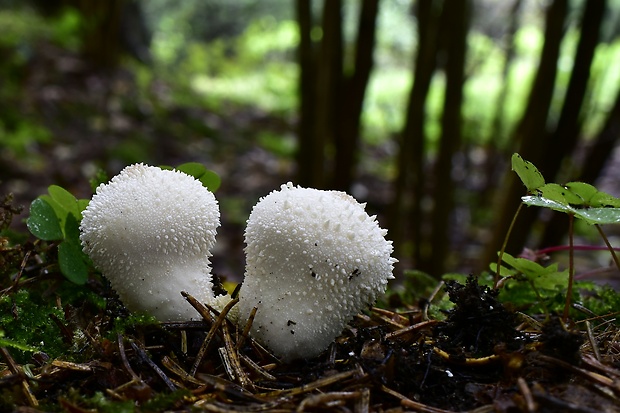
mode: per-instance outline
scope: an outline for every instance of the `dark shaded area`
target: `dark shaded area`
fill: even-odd
[[[451,301],[455,304],[455,308],[449,312],[446,321],[435,328],[435,333],[440,347],[458,358],[455,349],[467,349],[467,353],[459,355],[463,358],[468,357],[480,357],[492,354],[497,346],[512,350],[524,344],[523,337],[516,329],[518,322],[516,315],[506,309],[497,298],[499,291],[478,284],[476,277],[470,275],[464,286],[453,280],[447,282],[446,289]]]
[[[0,382],[0,409],[4,411],[82,411],[133,407],[139,411],[188,411],[195,409],[226,411],[289,411],[297,409],[323,411],[361,410],[375,412],[397,409],[432,412],[483,410],[499,412],[545,412],[573,406],[573,411],[613,411],[618,408],[615,383],[611,378],[620,376],[612,361],[618,357],[612,348],[606,349],[606,339],[618,334],[616,329],[600,333],[600,349],[610,364],[599,363],[588,348],[579,345],[583,336],[552,321],[539,329],[517,322],[518,316],[496,301],[496,291],[479,285],[472,276],[465,285],[450,283],[446,289],[455,305],[444,322],[425,318],[420,308],[410,305],[405,313],[375,308],[354,318],[331,347],[315,359],[282,363],[228,320],[218,323],[219,314],[194,303],[204,317],[202,321],[158,324],[146,318],[130,317],[103,279],[93,277],[81,295],[64,282],[52,261],[40,261],[44,257],[53,258],[54,245],[39,245],[12,251],[19,256],[15,266],[23,265],[20,281],[2,284],[2,294],[14,297],[25,292],[38,296],[42,306],[62,305],[62,316],[51,315],[49,329],[57,331],[65,351],[71,353],[71,361],[41,352],[30,355],[13,348],[1,347],[0,358],[8,367]],[[26,317],[20,308],[12,317]],[[31,376],[22,371],[27,362]]]
[[[542,344],[541,352],[546,355],[558,358],[574,365],[578,365],[580,356],[580,348],[584,342],[584,338],[578,333],[574,331],[569,331],[563,324],[560,319],[555,317],[547,321],[542,329],[540,340]]]

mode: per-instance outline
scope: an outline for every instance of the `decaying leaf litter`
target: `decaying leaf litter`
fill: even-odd
[[[53,324],[67,347],[73,349],[71,356],[53,358],[39,351],[22,361],[16,361],[21,351],[5,345],[1,352],[3,371],[0,383],[2,410],[83,412],[96,410],[121,411],[188,411],[195,409],[220,412],[245,411],[409,411],[432,412],[454,411],[543,412],[547,411],[610,412],[619,410],[618,331],[613,314],[564,325],[558,318],[531,317],[507,307],[497,300],[497,290],[481,285],[471,275],[464,284],[449,281],[418,302],[404,303],[395,299],[398,309],[372,308],[355,318],[325,353],[310,361],[283,363],[247,336],[247,329],[238,328],[225,319],[227,308],[221,314],[198,303],[189,295],[185,296],[203,317],[203,321],[182,323],[126,322],[129,315],[103,280],[94,278],[84,287],[107,299],[102,307],[86,301],[69,303],[55,300],[65,317],[51,316],[48,322]],[[2,249],[2,256],[16,266],[21,276],[1,292],[6,298],[23,289],[53,297],[64,284],[53,259],[53,245],[46,251],[38,244]],[[443,320],[429,315],[429,305],[446,293],[455,304]]]

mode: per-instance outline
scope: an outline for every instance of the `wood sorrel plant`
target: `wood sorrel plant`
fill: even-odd
[[[517,174],[527,189],[527,194],[522,197],[522,202],[513,219],[513,225],[523,205],[545,207],[568,215],[569,235],[569,255],[568,284],[563,315],[565,321],[568,317],[568,313],[571,306],[571,301],[575,270],[574,265],[574,233],[573,228],[574,218],[578,218],[596,227],[612,256],[616,265],[620,270],[620,262],[614,250],[602,229],[600,224],[613,224],[620,223],[620,199],[602,191],[589,184],[581,182],[572,182],[562,185],[555,183],[546,183],[544,177],[532,163],[523,159],[518,153],[512,155],[512,168]],[[503,244],[495,271],[495,287],[499,286],[512,273],[501,266],[502,261],[529,277],[533,278],[550,274],[561,275],[557,270],[557,265],[545,268],[531,261],[510,256],[504,252],[506,242]],[[512,224],[506,236],[507,241],[512,229]]]

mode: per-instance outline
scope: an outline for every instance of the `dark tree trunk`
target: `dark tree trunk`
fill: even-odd
[[[332,187],[339,190],[348,191],[352,183],[357,162],[357,155],[359,144],[360,122],[366,88],[373,65],[373,50],[374,52],[376,19],[378,12],[378,0],[364,0],[362,4],[357,35],[354,74],[343,79],[343,94],[344,100],[340,106],[339,120],[336,124],[334,172],[332,178]]]
[[[77,8],[83,17],[84,21],[82,25],[82,50],[87,59],[92,62],[98,67],[113,67],[117,64],[121,54],[121,18],[124,0],[95,1],[81,0],[69,1],[73,6]]]
[[[318,187],[323,184],[324,158],[324,146],[322,140],[317,139],[315,126],[316,112],[316,95],[315,91],[316,77],[316,52],[311,37],[311,31],[313,27],[311,5],[311,0],[297,0],[296,8],[300,37],[300,42],[298,50],[298,60],[300,69],[299,90],[300,101],[298,130],[297,173],[298,183],[303,186]]]
[[[398,254],[405,240],[412,241],[413,248],[412,257],[413,265],[420,264],[421,258],[422,226],[423,222],[421,205],[424,194],[424,159],[426,135],[424,129],[426,117],[426,101],[432,78],[436,68],[437,46],[437,39],[439,27],[440,2],[436,0],[418,0],[417,4],[417,14],[418,47],[415,64],[414,81],[409,96],[405,124],[399,140],[400,149],[397,160],[397,175],[394,185],[394,199],[392,203],[392,208],[390,227],[390,237],[393,241]],[[405,238],[405,231],[410,228],[411,234]]]
[[[558,180],[558,173],[565,157],[573,152],[581,132],[582,120],[580,115],[586,93],[587,86],[590,78],[590,70],[595,50],[599,42],[599,36],[604,13],[606,6],[606,0],[599,0],[586,2],[581,24],[580,38],[575,56],[572,72],[560,117],[554,132],[546,143],[544,151],[545,155],[544,165],[546,176],[550,179]]]
[[[518,151],[523,158],[539,165],[542,158],[544,145],[542,144],[547,138],[547,120],[550,108],[557,72],[557,61],[559,56],[560,46],[564,33],[564,23],[568,6],[568,0],[554,0],[549,6],[546,13],[545,40],[537,73],[527,102],[525,111],[513,135],[513,142],[519,145]],[[500,204],[493,228],[492,240],[487,247],[484,263],[493,262],[496,257],[496,253],[501,247],[520,202],[520,197],[524,194],[525,188],[512,171],[506,175],[505,183],[502,187]],[[509,238],[506,249],[509,253],[518,254],[524,246],[532,224],[537,216],[538,208],[525,208],[520,215],[514,229]],[[540,168],[544,176],[544,168]]]
[[[298,162],[298,178],[301,185],[319,188],[331,187],[343,190],[348,190],[353,180],[359,143],[360,120],[365,92],[373,63],[372,55],[374,50],[376,18],[378,10],[378,0],[367,0],[362,3],[356,47],[355,66],[350,76],[345,76],[343,66],[342,0],[325,0],[323,5],[322,24],[323,34],[319,45],[313,45],[310,34],[312,28],[311,19],[311,0],[298,0],[297,7],[300,32],[299,60],[301,68],[300,83],[300,110]]]
[[[509,153],[506,149],[508,143],[507,134],[504,128],[505,112],[509,89],[509,77],[510,71],[515,55],[515,35],[519,27],[522,13],[523,0],[515,0],[507,17],[509,20],[508,27],[504,35],[504,47],[505,53],[504,60],[502,64],[501,87],[495,102],[495,110],[492,121],[490,134],[484,146],[486,157],[483,176],[485,180],[482,191],[475,201],[478,207],[483,207],[492,202],[492,198],[500,184],[502,176],[500,172],[506,163],[505,159],[509,159]]]
[[[610,112],[602,129],[599,133],[594,141],[589,148],[586,155],[581,173],[576,179],[585,182],[594,182],[600,175],[607,162],[611,156],[620,138],[620,92],[619,92],[613,107]]]
[[[604,125],[592,143],[588,146],[581,171],[573,180],[591,183],[595,182],[612,156],[620,138],[620,91]],[[554,213],[546,227],[545,232],[540,245],[542,247],[558,245],[567,232],[567,222],[565,214],[558,213]]]
[[[321,42],[318,60],[317,77],[315,86],[317,95],[316,106],[316,127],[315,140],[321,143],[324,152],[326,145],[333,145],[335,140],[336,125],[339,120],[339,113],[342,102],[342,84],[343,58],[341,0],[325,0],[323,7],[323,37]],[[325,175],[324,169],[320,174],[324,177],[316,187],[321,188],[326,187]]]
[[[461,129],[462,119],[461,109],[463,98],[464,73],[466,50],[466,41],[469,19],[469,0],[447,2],[444,6],[444,15],[443,22],[447,36],[446,87],[441,125],[442,131],[439,150],[434,170],[434,179],[433,210],[431,218],[432,227],[431,242],[431,259],[423,268],[433,275],[438,277],[442,275],[446,268],[446,261],[450,247],[451,239],[450,235],[451,215],[454,203],[454,185],[452,175],[453,157],[461,143],[462,133]]]
[[[569,179],[567,174],[561,175],[561,168],[563,160],[571,156],[575,149],[582,129],[582,122],[581,111],[586,94],[586,90],[590,77],[590,70],[595,50],[599,42],[601,27],[606,6],[606,0],[586,2],[581,24],[581,35],[575,57],[573,69],[561,114],[555,131],[547,143],[545,150],[545,159],[544,166],[546,175],[549,179],[554,178],[554,182],[561,183]],[[551,219],[546,225],[539,246],[543,247],[558,244],[566,233],[566,220],[559,214],[554,214]]]
[[[504,43],[505,55],[502,67],[502,73],[501,82],[502,86],[498,94],[495,106],[495,111],[492,122],[491,131],[491,135],[488,139],[489,144],[499,149],[503,146],[498,138],[503,136],[503,123],[505,116],[504,112],[505,108],[506,100],[508,96],[509,74],[515,55],[515,35],[519,27],[520,19],[522,11],[523,0],[515,0],[510,11],[508,27],[504,36]]]

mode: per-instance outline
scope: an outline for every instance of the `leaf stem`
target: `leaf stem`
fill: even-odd
[[[573,229],[574,219],[574,214],[568,214],[569,218],[569,274],[567,291],[566,296],[566,301],[563,314],[563,320],[565,324],[568,320],[570,307],[571,307],[574,275],[575,271],[574,264],[574,233]]]
[[[616,253],[615,254],[615,250],[610,244],[609,240],[603,231],[601,226],[597,224],[595,226],[603,239],[607,247],[611,254],[615,264],[616,264],[616,266],[620,271],[620,261]]]
[[[517,218],[524,204],[520,203],[518,208],[514,215],[507,232],[500,250],[498,257],[496,272],[494,279],[494,289],[498,288],[498,285],[501,278],[500,269],[503,256],[508,240],[513,229]]]

